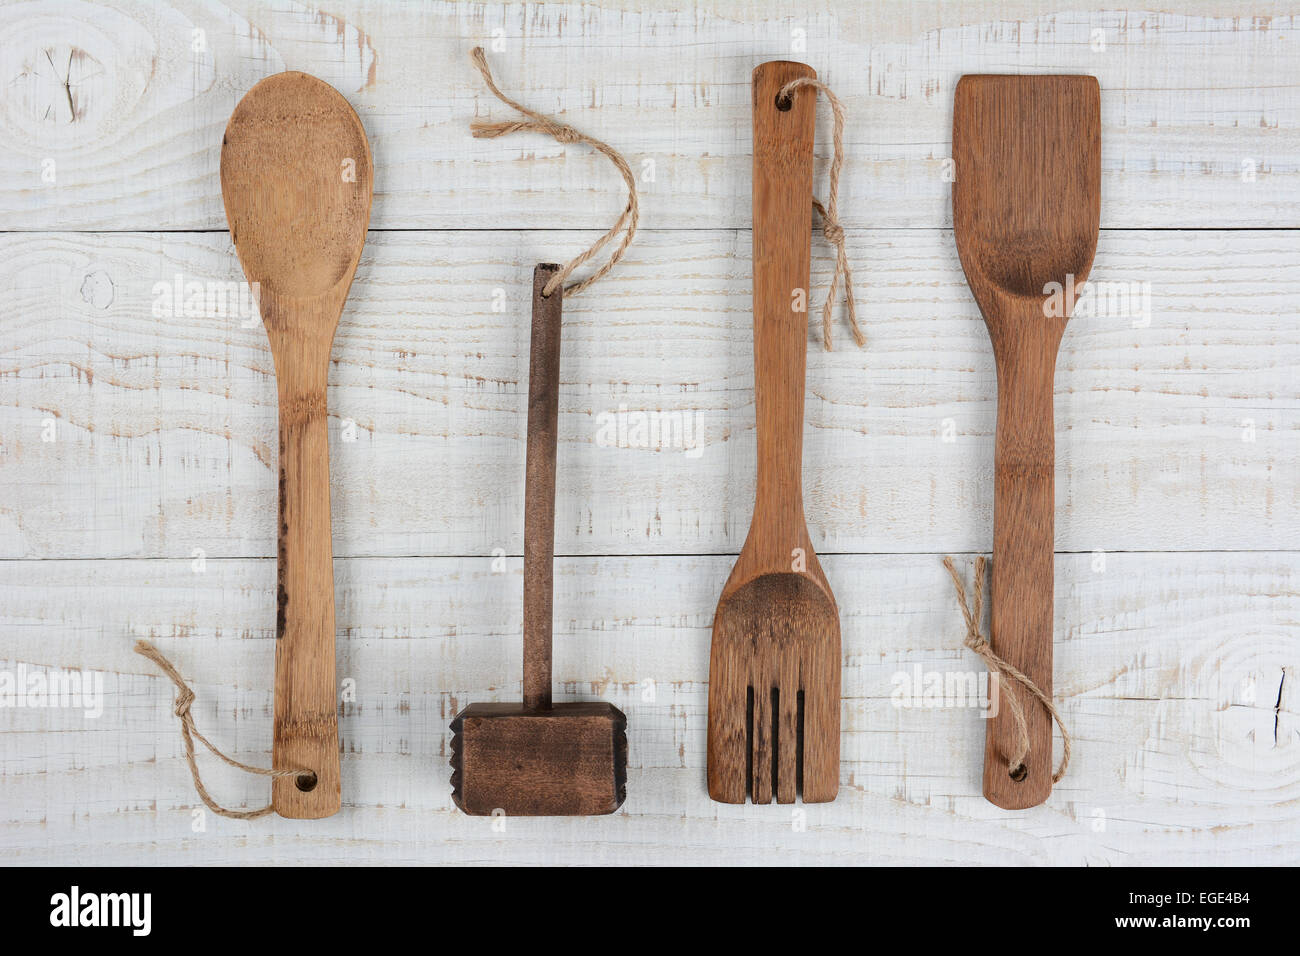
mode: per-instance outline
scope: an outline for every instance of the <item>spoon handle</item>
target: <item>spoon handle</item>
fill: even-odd
[[[335,612],[333,582],[326,385],[329,354],[322,362],[318,356],[300,355],[297,361],[277,361],[277,380],[279,396],[279,480],[278,593],[273,766],[277,769],[308,769],[316,774],[315,786],[302,777],[277,777],[273,780],[272,805],[282,817],[316,819],[337,813],[341,803],[335,672]]]
[[[1053,692],[1054,489],[1054,373],[1060,330],[1043,319],[1040,303],[1009,300],[1003,306],[1025,314],[1001,325],[1003,338],[995,349],[997,373],[997,413],[995,459],[994,539],[991,578],[991,643],[993,651],[1032,680],[1050,700]],[[1052,724],[1046,710],[1017,682],[1005,677],[999,679],[996,713],[988,719],[983,785],[985,798],[1003,809],[1026,809],[1044,803],[1052,789]],[[1007,697],[1015,693],[1026,718],[1029,747],[1022,773],[1013,774],[1008,759],[1018,750],[1019,730]]]

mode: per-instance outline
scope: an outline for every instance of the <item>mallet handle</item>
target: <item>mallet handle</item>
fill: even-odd
[[[538,264],[534,270],[528,399],[524,553],[524,656],[523,695],[525,708],[548,709],[552,706],[552,654],[555,485],[558,430],[558,401],[563,289],[558,289],[548,297],[543,295],[543,288],[560,267],[555,264]]]

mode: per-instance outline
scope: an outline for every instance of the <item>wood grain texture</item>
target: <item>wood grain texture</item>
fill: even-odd
[[[733,570],[724,584],[714,619],[709,674],[708,782],[711,798],[726,803],[793,803],[798,796],[809,804],[834,800],[839,778],[840,623],[835,601],[810,539],[804,515],[802,471],[810,263],[809,256],[816,90],[805,87],[782,103],[778,95],[789,81],[817,76],[806,64],[775,60],[756,67],[753,76],[753,328],[756,434],[756,494],[750,528]]]
[[[366,237],[374,183],[369,145],[358,118],[343,97],[326,83],[301,72],[284,72],[261,81],[236,107],[222,140],[221,185],[232,239],[265,325],[276,372],[279,430],[277,649],[274,768],[307,771],[307,775],[275,777],[272,782],[272,805],[281,817],[317,819],[337,812],[340,806],[327,398],[327,377],[332,343]]]
[[[547,709],[552,703],[553,570],[555,551],[555,514],[562,323],[563,287],[548,297],[543,294],[545,286],[560,269],[556,264],[540,264],[533,271],[531,294],[531,321],[525,474],[524,597],[523,658],[524,662],[523,705],[530,709]]]
[[[224,229],[216,172],[221,130],[239,98],[261,78],[286,69],[307,70],[337,88],[354,103],[379,151],[374,222],[377,228],[543,228],[554,223],[604,229],[618,212],[617,177],[598,156],[581,156],[540,136],[510,144],[472,141],[467,122],[498,109],[467,61],[474,44],[488,45],[503,86],[519,99],[618,145],[640,176],[644,228],[745,227],[749,222],[749,74],[755,63],[780,58],[807,60],[844,100],[849,120],[841,215],[846,227],[933,226],[947,224],[952,90],[963,72],[1064,72],[1096,75],[1103,89],[1103,215],[1109,227],[1298,226],[1300,216],[1300,80],[1293,66],[1300,22],[1289,0],[1192,0],[1175,11],[1153,5],[1125,8],[1100,0],[983,0],[956,5],[829,1],[803,12],[777,0],[700,0],[686,9],[674,0],[469,5],[448,0],[423,4],[233,0],[228,3],[39,0],[0,7],[0,120],[0,219],[9,229]],[[830,156],[829,122],[823,117],[821,162]],[[54,161],[55,182],[42,178]]]
[[[1100,571],[1092,555],[1059,555],[1056,569],[1057,695],[1077,742],[1072,768],[1045,806],[1012,814],[990,806],[981,794],[983,721],[970,706],[899,706],[911,674],[977,675],[984,666],[960,646],[963,624],[938,555],[823,556],[844,622],[841,791],[835,803],[788,808],[721,805],[710,801],[704,783],[709,626],[731,556],[560,558],[556,564],[556,700],[606,700],[629,718],[629,798],[617,815],[580,820],[506,820],[505,832],[453,810],[445,769],[451,716],[467,701],[519,699],[522,560],[479,558],[343,558],[336,561],[340,678],[354,689],[342,710],[344,812],[309,826],[273,818],[247,824],[213,817],[195,833],[195,796],[170,706],[173,688],[130,649],[135,637],[151,637],[193,679],[198,726],[248,762],[265,761],[271,746],[274,560],[211,560],[197,573],[189,560],[0,562],[0,629],[6,636],[2,667],[88,668],[104,676],[104,715],[88,720],[76,709],[0,710],[0,815],[6,858],[15,863],[545,863],[736,863],[1300,864],[1300,709],[1294,631],[1300,600],[1294,553],[1109,553]],[[263,802],[265,785],[201,756],[210,788],[231,804]]]
[[[0,555],[11,558],[275,556],[277,396],[271,357],[259,319],[212,315],[181,319],[154,315],[154,284],[242,278],[227,235],[0,236],[8,280],[0,289],[0,437]],[[1057,548],[1062,551],[1286,549],[1300,536],[1300,470],[1294,466],[1300,424],[1299,236],[1273,232],[1102,232],[1093,279],[1150,285],[1149,322],[1134,315],[1074,315],[1063,338],[1056,376]],[[329,378],[335,555],[522,554],[523,499],[517,473],[524,449],[527,356],[525,285],[538,258],[578,253],[593,233],[371,233],[335,342]],[[619,270],[568,306],[561,400],[556,552],[562,554],[739,553],[754,505],[751,237],[745,232],[642,234]],[[987,549],[992,538],[996,375],[987,333],[963,275],[951,233],[899,231],[848,234],[868,348],[824,353],[810,326],[803,484],[810,534],[817,552],[954,552]],[[826,289],[834,260],[829,245],[814,239],[812,285]]]
[[[953,186],[954,236],[966,276],[988,328],[997,370],[998,397],[990,644],[994,652],[1033,683],[1048,700],[1052,698],[1052,615],[1055,493],[1054,379],[1060,343],[1074,308],[1074,289],[1088,278],[1096,252],[1100,204],[1100,93],[1094,77],[966,75],[958,84],[954,108],[953,152],[957,179]],[[985,796],[1003,809],[1024,809],[1041,804],[1050,794],[1054,769],[1050,714],[1010,680],[1002,692],[1020,695],[1024,730],[1006,706],[989,720],[985,764]],[[1053,286],[1070,297],[1050,295]]]
[[[516,703],[475,703],[461,711],[451,723],[452,739],[449,745],[453,803],[466,814],[476,816],[537,817],[597,816],[615,813],[626,798],[627,760],[626,717],[608,701],[559,702],[544,708],[532,708]]]

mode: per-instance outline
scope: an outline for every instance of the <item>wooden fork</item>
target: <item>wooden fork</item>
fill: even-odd
[[[780,61],[762,64],[753,73],[754,156],[753,195],[754,338],[758,492],[749,534],[720,599],[713,626],[708,719],[708,778],[710,797],[723,803],[744,803],[748,792],[755,803],[792,803],[799,794],[806,803],[834,800],[839,782],[840,640],[838,609],[807,532],[802,503],[801,462],[808,314],[793,307],[798,298],[807,303],[809,286],[815,91],[804,89],[778,105],[778,93],[789,80],[816,75],[806,64]]]

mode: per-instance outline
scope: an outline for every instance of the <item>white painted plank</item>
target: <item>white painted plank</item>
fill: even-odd
[[[466,57],[471,47],[499,36],[504,48],[491,54],[502,85],[520,100],[571,122],[625,152],[641,174],[647,227],[744,227],[750,220],[750,71],[764,59],[807,60],[836,89],[849,110],[843,220],[853,226],[938,227],[950,221],[944,162],[949,153],[952,93],[957,77],[966,72],[1079,72],[1097,75],[1103,90],[1103,224],[1109,227],[1296,226],[1300,221],[1300,84],[1293,64],[1300,31],[1293,4],[1276,0],[1183,4],[1184,12],[1116,9],[1106,2],[878,4],[831,0],[792,16],[788,3],[701,0],[685,8],[675,3],[331,4],[326,11],[288,0],[150,4],[42,0],[0,6],[0,219],[8,229],[224,229],[217,173],[221,133],[236,102],[258,79],[284,69],[306,70],[336,85],[356,107],[372,140],[376,169],[374,224],[377,228],[606,227],[621,206],[617,176],[604,160],[530,134],[506,141],[472,141],[467,128],[471,118],[510,116],[483,88]],[[818,155],[829,156],[829,120],[823,115]]]
[[[899,708],[892,699],[899,673],[980,671],[977,660],[960,647],[961,621],[937,555],[834,556],[825,565],[843,613],[844,680],[841,796],[835,804],[804,807],[806,831],[795,829],[790,808],[727,807],[710,803],[703,784],[709,624],[730,557],[565,558],[557,563],[557,695],[612,700],[629,714],[630,794],[620,814],[599,820],[509,820],[504,834],[451,810],[446,759],[449,717],[470,701],[513,698],[518,694],[521,570],[517,559],[495,574],[489,559],[345,559],[337,562],[339,678],[355,680],[356,699],[343,707],[344,811],[309,826],[271,818],[247,824],[208,816],[206,832],[192,833],[192,809],[200,805],[189,781],[166,680],[129,649],[135,637],[151,637],[174,659],[199,694],[194,713],[201,729],[251,762],[267,761],[271,726],[274,561],[209,561],[201,574],[185,561],[0,562],[0,626],[7,637],[1,668],[90,668],[104,677],[104,712],[97,720],[67,709],[0,709],[0,839],[9,861],[23,863],[609,863],[881,863],[1256,864],[1300,862],[1300,717],[1295,684],[1300,598],[1292,553],[1203,553],[1178,555],[1112,554],[1099,572],[1088,555],[1057,557],[1056,697],[1075,736],[1075,761],[1046,806],[1018,814],[996,810],[979,796],[983,725],[971,707]],[[264,801],[267,788],[207,759],[202,764],[213,790],[231,803]]]
[[[0,300],[0,555],[13,558],[268,556],[274,553],[276,414],[272,363],[260,323],[232,318],[152,316],[156,283],[235,281],[242,276],[225,234],[0,236],[6,278]],[[1150,285],[1150,320],[1076,315],[1067,331],[1057,372],[1057,546],[1060,551],[1286,549],[1300,532],[1300,330],[1294,318],[1300,303],[1300,233],[1266,232],[1103,233],[1094,278]],[[469,555],[521,551],[528,276],[535,261],[565,257],[589,240],[588,233],[372,233],[335,343],[331,390],[335,553],[342,555]],[[612,277],[566,304],[557,543],[561,554],[735,553],[749,525],[754,457],[748,233],[646,233]],[[975,552],[990,543],[995,376],[987,337],[946,232],[851,232],[867,348],[854,349],[837,313],[838,351],[824,354],[811,327],[805,462],[807,511],[815,545],[825,552]],[[664,414],[701,437],[697,454],[627,422],[625,447],[616,447],[620,412]],[[830,250],[815,242],[814,307],[829,282]]]

